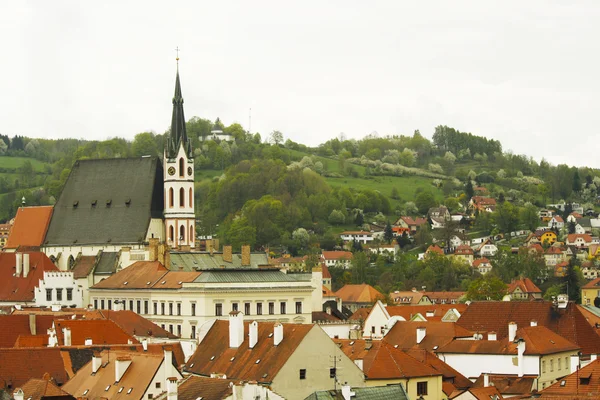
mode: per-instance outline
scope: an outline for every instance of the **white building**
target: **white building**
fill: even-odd
[[[82,288],[78,286],[73,276],[73,272],[55,271],[44,271],[43,279],[39,281],[39,285],[35,290],[35,306],[48,307],[59,305],[62,307],[69,307],[73,306],[79,308],[83,307],[83,292]]]
[[[340,234],[341,239],[345,242],[351,242],[356,241],[363,244],[367,244],[373,240],[373,235],[371,232],[363,231],[345,231]]]

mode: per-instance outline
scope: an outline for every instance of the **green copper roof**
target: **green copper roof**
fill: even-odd
[[[181,253],[171,252],[171,270],[178,270],[191,271],[217,269],[221,268],[228,269],[234,268],[251,269],[256,269],[262,266],[268,266],[268,259],[266,253],[251,253],[249,266],[242,266],[241,254],[232,254],[232,262],[223,261],[222,253],[216,253],[211,254],[207,252],[203,253]]]
[[[386,400],[391,399],[404,400],[408,400],[409,398],[401,384],[391,384],[393,385],[371,387],[353,388],[351,390],[355,393],[352,397],[353,400]],[[328,390],[324,391],[315,391],[304,400],[345,400],[340,390]]]
[[[167,157],[171,158],[175,158],[182,144],[188,158],[192,158],[192,152],[191,141],[188,139],[186,131],[186,123],[184,113],[182,92],[180,83],[179,72],[177,71],[174,97],[172,101],[173,105],[171,129],[170,137],[167,142]]]

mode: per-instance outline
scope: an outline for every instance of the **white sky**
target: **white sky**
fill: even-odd
[[[0,133],[34,137],[103,139],[116,136],[130,138],[146,129],[162,133],[169,127],[175,74],[175,46],[181,47],[180,71],[187,119],[197,116],[248,125],[248,110],[252,107],[252,129],[264,137],[275,128],[294,141],[314,146],[344,132],[348,138],[360,138],[374,131],[380,134],[411,134],[416,128],[429,138],[435,126],[442,124],[502,141],[505,150],[559,163],[600,167],[595,129],[599,124],[600,66],[597,41],[600,36],[600,2],[596,1],[399,1],[220,1],[101,1],[22,1],[0,2],[1,61],[0,66]]]

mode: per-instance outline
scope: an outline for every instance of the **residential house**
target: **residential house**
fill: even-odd
[[[569,263],[566,261],[564,261],[559,263],[554,266],[554,276],[557,277],[565,277],[566,275]]]
[[[425,256],[427,256],[429,254],[433,254],[443,256],[445,255],[444,250],[441,249],[438,245],[434,244],[433,244],[429,246],[425,252]]]
[[[484,275],[492,270],[492,265],[490,261],[486,258],[485,257],[481,258],[475,259],[472,265],[473,268],[477,270],[480,274]]]
[[[163,354],[113,349],[94,353],[91,361],[82,367],[61,389],[78,398],[84,397],[91,399],[108,398],[116,400],[123,399],[152,399],[165,391],[170,392],[176,389],[177,381],[184,378],[173,363],[173,347],[166,345]]]
[[[345,355],[361,368],[365,375],[366,386],[385,386],[391,384],[400,384],[406,388],[406,393],[413,398],[438,399],[445,397],[443,390],[443,373],[417,360],[401,349],[386,342],[378,341],[373,341],[369,339],[353,340],[334,339]],[[436,356],[431,354],[432,358]]]
[[[553,245],[546,249],[544,256],[545,262],[547,267],[553,267],[562,262],[566,261],[566,256],[562,249],[559,246]]]
[[[512,297],[510,299],[519,300],[542,299],[542,291],[528,278],[521,278],[519,279],[513,279],[508,286],[507,293]]]
[[[368,284],[346,284],[336,292],[335,291],[336,296],[340,298],[344,306],[348,308],[353,312],[354,312],[360,308],[367,307],[371,307],[375,302],[384,298],[384,295]]]
[[[403,216],[398,219],[393,225],[409,229],[411,235],[414,235],[420,227],[428,223],[427,219],[422,217],[418,217],[414,218],[407,216]]]
[[[593,223],[593,219],[589,217],[585,217],[578,219],[577,223],[584,229],[585,233],[591,234],[593,228],[595,228],[595,223]]]
[[[405,233],[409,238],[412,234],[410,228],[401,226],[392,226],[392,229],[393,237],[396,237],[395,238],[403,236]]]
[[[571,342],[544,326],[528,326],[518,329],[516,323],[512,322],[508,324],[508,336],[498,340],[496,332],[488,332],[487,340],[455,340],[448,344],[440,347],[435,353],[452,367],[468,378],[477,378],[483,373],[490,372],[496,374],[512,374],[522,377],[528,375],[537,376],[537,389],[542,389],[550,385],[571,372],[571,357],[578,357],[579,346]]]
[[[528,395],[537,388],[537,376],[531,375],[525,375],[519,378],[518,374],[506,374],[482,373],[473,384],[473,389],[480,389],[492,387],[497,389],[498,392],[505,398]],[[488,400],[489,398],[483,397]]]
[[[446,206],[441,206],[439,207],[434,207],[429,209],[428,214],[429,220],[431,221],[431,225],[432,229],[440,229],[444,227],[447,221],[451,221],[451,216]]]
[[[503,400],[504,398],[497,388],[493,386],[489,386],[487,387],[475,387],[469,388],[465,390],[454,394],[451,398],[453,400]]]
[[[465,244],[466,245],[461,245],[456,248],[454,252],[454,258],[458,260],[464,261],[466,263],[470,266],[473,264],[474,258],[474,253],[473,249],[469,246]]]
[[[23,386],[16,389],[13,394],[13,398],[16,400],[76,400],[76,398],[59,388],[52,380],[49,374],[46,374],[42,379],[34,378],[29,379]],[[2,392],[0,389],[0,398],[2,398]]]
[[[432,304],[457,304],[461,298],[465,296],[466,292],[460,291],[442,291],[436,292],[428,291],[424,293],[430,300]]]
[[[557,234],[553,230],[547,229],[539,229],[529,235],[525,240],[525,245],[529,246],[538,243],[544,245],[550,245],[554,244],[557,240]]]
[[[541,221],[546,222],[550,221],[553,215],[553,211],[552,210],[544,209],[540,209],[538,213],[539,216]]]
[[[598,297],[600,303],[600,278],[596,278],[584,285],[581,290],[581,301],[583,305],[596,305],[596,300]]]
[[[575,371],[559,380],[555,383],[536,394],[535,398],[545,399],[564,400],[570,400],[600,398],[600,360],[595,360],[584,367]]]
[[[39,346],[34,348],[0,348],[0,389],[0,395],[2,390],[7,391],[11,394],[18,388],[22,388],[31,378],[42,379],[48,375],[57,386],[65,384],[69,378],[65,361],[61,353],[60,349]],[[3,330],[9,328],[3,325]]]
[[[345,242],[353,242],[355,241],[362,244],[366,244],[370,242],[374,239],[372,232],[362,231],[345,231],[340,234],[341,239]]]
[[[53,206],[35,206],[33,207],[22,207],[18,208],[13,225],[4,246],[4,251],[14,252],[20,249],[30,251],[35,250],[39,251],[43,243],[50,221],[53,211]]]
[[[180,380],[170,393],[166,391],[153,399],[158,400],[195,400],[199,399],[208,400],[234,400],[238,399],[267,400],[283,400],[285,399],[267,387],[259,385],[255,382],[245,382],[222,378],[223,377],[216,378],[202,377],[189,375],[182,380]]]
[[[292,257],[289,255],[285,255],[282,257],[270,260],[272,265],[280,267],[280,269],[285,270],[300,271],[304,271],[306,267],[306,262],[309,256],[296,257]]]
[[[379,255],[391,256],[394,257],[399,250],[399,245],[394,243],[392,244],[386,244],[370,245],[366,245],[366,250],[374,254]]]
[[[560,230],[564,228],[565,223],[562,217],[558,215],[554,215],[548,222],[548,228],[552,229],[556,229]]]
[[[599,274],[598,268],[591,262],[587,262],[581,265],[581,271],[584,277],[588,280],[592,280],[597,278]]]
[[[469,341],[473,339],[474,332],[467,330],[455,323],[428,321],[430,322],[412,321],[397,321],[382,340],[392,345],[402,349],[419,349],[434,352],[439,348],[455,340],[462,341]]]
[[[404,388],[401,384],[392,384],[392,385],[358,388],[352,388],[347,385],[343,385],[341,389],[332,390],[316,391],[304,400],[384,400],[388,399],[405,400],[410,400]]]
[[[395,305],[427,305],[432,303],[428,296],[422,291],[418,291],[413,287],[411,291],[395,291],[392,293],[390,293],[390,297]]]
[[[588,248],[588,258],[591,259],[599,259],[600,261],[600,244],[590,244]]]
[[[329,271],[328,266],[324,263],[321,264],[323,282],[323,286],[327,288],[330,292],[332,289],[332,277]]]
[[[321,261],[328,267],[334,267],[332,266],[341,267],[345,269],[350,268],[353,256],[352,252],[348,251],[327,251],[323,250],[321,254]]]
[[[567,217],[566,219],[566,223],[570,223],[572,222],[577,223],[578,220],[584,217],[582,216],[584,215],[575,212],[571,212]]]
[[[480,256],[481,257],[491,257],[495,256],[498,251],[498,247],[490,240],[492,239],[486,239],[486,240],[479,244],[474,247],[474,252]]]
[[[592,237],[588,234],[568,234],[567,236],[566,245],[571,246],[575,246],[578,248],[588,248],[592,243],[593,245]]]
[[[495,211],[496,205],[496,200],[493,198],[481,196],[473,196],[469,202],[469,207],[475,214],[475,211],[480,212],[491,212]]]
[[[354,387],[364,387],[363,372],[339,348],[319,326],[306,324],[285,324],[269,322],[245,322],[243,314],[238,312],[231,312],[228,321],[218,320],[206,327],[194,355],[187,361],[184,371],[190,374],[207,377],[222,376],[232,379],[246,381],[254,381],[269,388],[286,399],[304,399],[316,390],[324,390],[332,388],[335,380],[345,382]],[[335,368],[331,361],[333,356],[336,360]]]
[[[0,248],[3,249],[9,236],[10,230],[12,226],[9,222],[5,224],[0,224]]]

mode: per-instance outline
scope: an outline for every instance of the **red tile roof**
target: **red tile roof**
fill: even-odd
[[[498,389],[493,386],[486,387],[472,387],[467,390],[475,399],[480,400],[489,400],[493,399],[502,400],[504,399],[498,390]]]
[[[465,304],[447,304],[415,305],[387,306],[386,309],[390,316],[401,316],[408,321],[416,315],[421,314],[427,321],[440,322],[444,315],[451,309],[456,309],[461,314],[469,307]],[[433,313],[433,316],[427,316],[427,313]]]
[[[0,348],[0,388],[4,388],[10,385],[14,388],[23,386],[30,378],[43,378],[47,372],[55,382],[60,385],[64,384],[68,379],[60,349],[47,347],[34,349],[24,348],[22,349]]]
[[[34,299],[34,289],[39,286],[39,281],[43,279],[43,275],[44,271],[60,271],[44,253],[38,252],[28,252],[30,265],[28,277],[24,277],[22,272],[20,276],[14,276],[16,271],[16,253],[0,253],[0,282],[3,282],[0,286],[0,301],[9,302],[32,302]]]
[[[371,304],[376,302],[376,301],[384,298],[384,295],[371,286],[367,284],[361,284],[357,285],[353,284],[347,284],[341,288],[334,294],[341,299],[343,303],[367,303]]]
[[[312,323],[316,323],[320,321],[329,321],[336,322],[340,321],[340,319],[326,312],[320,311],[322,312],[317,312],[313,311],[312,314]]]
[[[148,289],[152,288],[161,289],[177,289],[181,288],[183,282],[193,282],[202,272],[170,271],[158,261],[139,261],[103,280],[92,287],[96,289]]]
[[[346,251],[322,251],[322,258],[326,260],[350,260],[354,257],[353,256],[352,252]]]
[[[571,243],[575,242],[575,240],[579,238],[583,239],[586,243],[591,243],[592,239],[590,235],[588,234],[568,234],[567,238],[567,242]]]
[[[546,250],[546,254],[562,254],[563,250],[556,246],[551,246]]]
[[[383,340],[393,345],[398,345],[399,348],[408,349],[416,347],[430,351],[433,351],[435,346],[440,347],[446,345],[456,338],[460,338],[472,337],[473,333],[452,322],[434,322],[404,321],[397,321],[385,336]],[[426,333],[425,338],[418,344],[416,340],[416,334],[417,328],[426,328]]]
[[[537,375],[519,377],[516,375],[504,375],[488,374],[488,377],[490,384],[497,388],[500,393],[513,396],[529,394],[535,387],[534,385],[537,380]],[[484,383],[484,376],[482,373],[473,384],[473,387],[483,387]]]
[[[217,319],[186,364],[185,370],[198,375],[209,376],[214,373],[225,374],[227,378],[261,382],[271,382],[298,347],[302,341],[311,330],[321,328],[310,324],[283,324],[283,340],[278,346],[274,346],[273,332],[275,323],[263,322],[258,322],[258,338],[256,346],[250,350],[249,346],[248,333],[244,337],[244,342],[237,348],[229,348],[229,321]],[[244,322],[245,332],[249,329],[249,322]]]
[[[74,279],[87,278],[93,269],[96,264],[96,256],[82,256],[77,259],[75,264],[72,270],[74,275]]]
[[[49,338],[47,334],[40,334],[38,335],[19,335],[13,347],[18,348],[44,347],[48,345],[48,340]]]
[[[28,336],[34,333],[30,329],[30,317],[27,315],[0,315],[0,348],[9,348],[14,346],[20,336]],[[35,315],[35,333],[38,335],[47,335],[47,331],[52,325],[54,317],[52,316],[39,316]]]
[[[600,278],[597,278],[589,282],[582,287],[585,289],[595,289],[599,287],[600,287]]]
[[[558,215],[555,215],[551,218],[553,219],[557,222],[564,222],[563,218],[562,217]]]
[[[556,383],[541,391],[541,398],[547,398],[546,395],[559,396],[564,396],[561,398],[571,398],[565,396],[579,394],[581,399],[600,398],[600,360],[595,360],[586,366],[571,374],[557,381]],[[554,398],[549,396],[547,397]]]
[[[508,293],[512,293],[518,288],[524,293],[543,293],[529,278],[523,278],[521,279],[516,279],[511,282],[508,286]]]
[[[71,332],[71,346],[77,346],[84,345],[87,338],[92,339],[92,344],[120,344],[135,343],[139,343],[133,336],[128,334],[114,322],[109,320],[55,320],[56,336],[60,345],[64,345],[64,339],[63,328],[70,328]]]
[[[474,261],[472,265],[474,266],[472,267],[479,267],[479,265],[485,263],[489,264],[490,262],[487,258],[483,257],[475,260]]]
[[[444,252],[439,246],[435,245],[431,245],[427,248],[426,253],[436,253],[442,255],[444,255]]]
[[[473,255],[474,253],[473,249],[470,246],[466,245],[461,245],[457,247],[454,254],[457,255]]]
[[[454,369],[448,364],[443,361],[434,354],[423,349],[417,348],[414,348],[405,350],[407,354],[419,361],[442,373],[445,382],[451,382],[453,390],[445,394],[449,395],[454,389],[466,389],[472,385],[471,381],[459,372]]]
[[[103,310],[99,310],[99,312],[104,318],[113,322],[123,330],[127,335],[134,336],[161,338],[176,339],[177,337],[149,320],[130,310],[113,311]]]
[[[8,237],[5,247],[7,249],[16,249],[20,247],[40,247],[43,243],[53,210],[53,206],[37,206],[35,207],[22,207],[18,209],[13,226]]]
[[[362,320],[362,321],[366,320],[372,309],[372,307],[361,307],[350,316],[349,320],[352,321],[358,321]]]
[[[56,400],[63,399],[68,400],[70,399],[75,400],[75,398],[66,392],[62,390],[51,381],[49,376],[46,376],[42,379],[32,378],[21,387],[24,393],[24,398],[30,400],[38,400],[49,399]]]
[[[330,289],[323,285],[322,288],[322,293],[323,297],[336,297],[336,294],[330,290]]]
[[[321,264],[322,274],[322,278],[325,279],[331,279],[332,277],[328,268],[326,264],[324,263]]]
[[[178,400],[195,400],[199,399],[206,400],[220,400],[225,399],[232,395],[232,389],[231,385],[235,381],[226,379],[202,377],[190,375],[181,382],[178,387]]]

